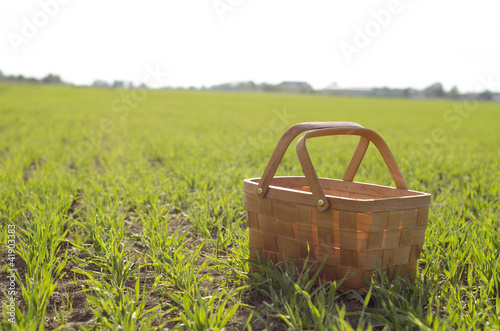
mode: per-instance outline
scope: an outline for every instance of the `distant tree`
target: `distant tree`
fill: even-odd
[[[402,96],[406,98],[409,98],[411,96],[412,92],[412,88],[406,88],[402,90]]]
[[[453,99],[457,99],[461,96],[460,95],[458,88],[455,86],[453,86],[447,93],[447,97]]]
[[[378,93],[382,96],[389,97],[393,96],[393,90],[386,86],[382,87],[379,91],[381,91]]]
[[[431,85],[424,89],[424,93],[426,97],[433,98],[441,98],[445,96],[445,92],[441,83],[438,82]]]
[[[409,93],[406,89],[392,89],[392,96],[394,97],[403,98],[408,97]]]
[[[59,75],[48,74],[47,76],[42,79],[42,82],[48,84],[59,84],[63,83]]]
[[[258,88],[256,84],[252,81],[249,81],[248,84],[250,90],[256,90]]]
[[[478,98],[481,100],[492,100],[493,96],[491,92],[488,90],[486,90],[484,91],[478,95]]]
[[[98,79],[99,80],[95,80],[92,85],[94,87],[108,87],[108,83],[106,81]]]
[[[302,85],[301,83],[300,89],[300,93],[309,93],[313,92],[313,90],[312,86],[307,83],[303,83]]]
[[[267,83],[262,83],[261,86],[263,91],[278,91],[279,89],[279,87],[275,85]]]
[[[276,89],[280,91],[291,93],[309,93],[313,91],[312,87],[307,83],[306,82],[288,81],[284,81],[276,86]]]
[[[112,87],[115,88],[124,88],[124,82],[122,81],[115,80],[113,83]]]

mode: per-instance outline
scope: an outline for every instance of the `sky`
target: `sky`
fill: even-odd
[[[80,85],[90,84],[97,79],[108,81],[121,80],[145,84],[152,68],[168,74],[158,85],[175,87],[204,86],[249,80],[276,84],[282,81],[306,81],[318,90],[336,82],[341,87],[365,87],[422,88],[439,81],[448,89],[455,85],[462,91],[500,90],[500,2],[496,0],[438,0],[307,1],[283,0],[264,1],[260,0],[105,0],[2,0],[0,4],[0,70],[4,73],[40,78],[50,73],[60,75],[63,80]]]

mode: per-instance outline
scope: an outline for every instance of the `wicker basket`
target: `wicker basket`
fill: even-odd
[[[416,273],[416,265],[424,243],[431,194],[409,190],[398,166],[387,144],[377,133],[352,122],[312,122],[297,124],[286,131],[279,141],[261,178],[244,179],[244,208],[247,212],[247,223],[249,230],[249,245],[251,250],[271,259],[275,262],[283,261],[285,256],[290,260],[301,263],[309,256],[309,261],[326,263],[319,277],[325,280],[339,280],[346,277],[341,289],[353,289],[361,292],[368,286],[363,278],[369,279],[376,267],[390,267],[392,280],[399,274]],[[318,178],[306,148],[306,139],[329,135],[357,135],[361,138],[342,180]],[[397,187],[352,182],[371,140],[381,154]],[[305,177],[273,177],[289,145],[299,134],[309,130],[297,143],[297,152]]]

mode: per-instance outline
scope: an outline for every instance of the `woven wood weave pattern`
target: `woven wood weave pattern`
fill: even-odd
[[[369,278],[376,267],[390,267],[392,278],[396,277],[398,272],[402,275],[409,272],[415,274],[417,261],[423,247],[428,216],[428,207],[413,209],[376,212],[358,212],[337,210],[333,208],[321,212],[310,206],[300,205],[272,199],[261,199],[250,194],[244,194],[244,208],[247,212],[247,225],[250,230],[249,237],[249,247],[276,262],[283,261],[285,255],[290,260],[302,262],[309,256],[310,261],[326,262],[320,277],[327,280],[337,280],[348,276],[343,285],[345,289],[359,289],[366,285],[362,277]],[[342,191],[342,196],[356,196],[359,200],[359,195]],[[376,197],[364,195],[363,199],[372,199]]]

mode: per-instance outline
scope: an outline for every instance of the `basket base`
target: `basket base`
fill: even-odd
[[[369,283],[372,277],[377,277],[380,282],[381,274],[376,270],[358,270],[353,268],[325,265],[319,274],[316,284],[336,281],[341,282],[338,288],[341,292],[355,291],[361,295],[365,295],[368,291],[370,287]],[[413,261],[405,265],[394,266],[378,269],[388,278],[393,281],[399,276],[403,277],[407,275],[412,282],[415,280],[417,261]],[[284,263],[287,261],[294,263],[297,274],[299,274],[300,270],[304,270],[304,265],[307,261],[303,259],[284,258],[286,256],[278,256],[278,254],[273,253],[262,250],[257,251],[261,258],[270,260],[273,264]],[[309,268],[309,272],[311,276],[315,273],[321,265],[318,261],[312,260],[308,260]],[[255,249],[250,249],[250,259],[258,259]],[[250,270],[257,271],[252,266]]]

